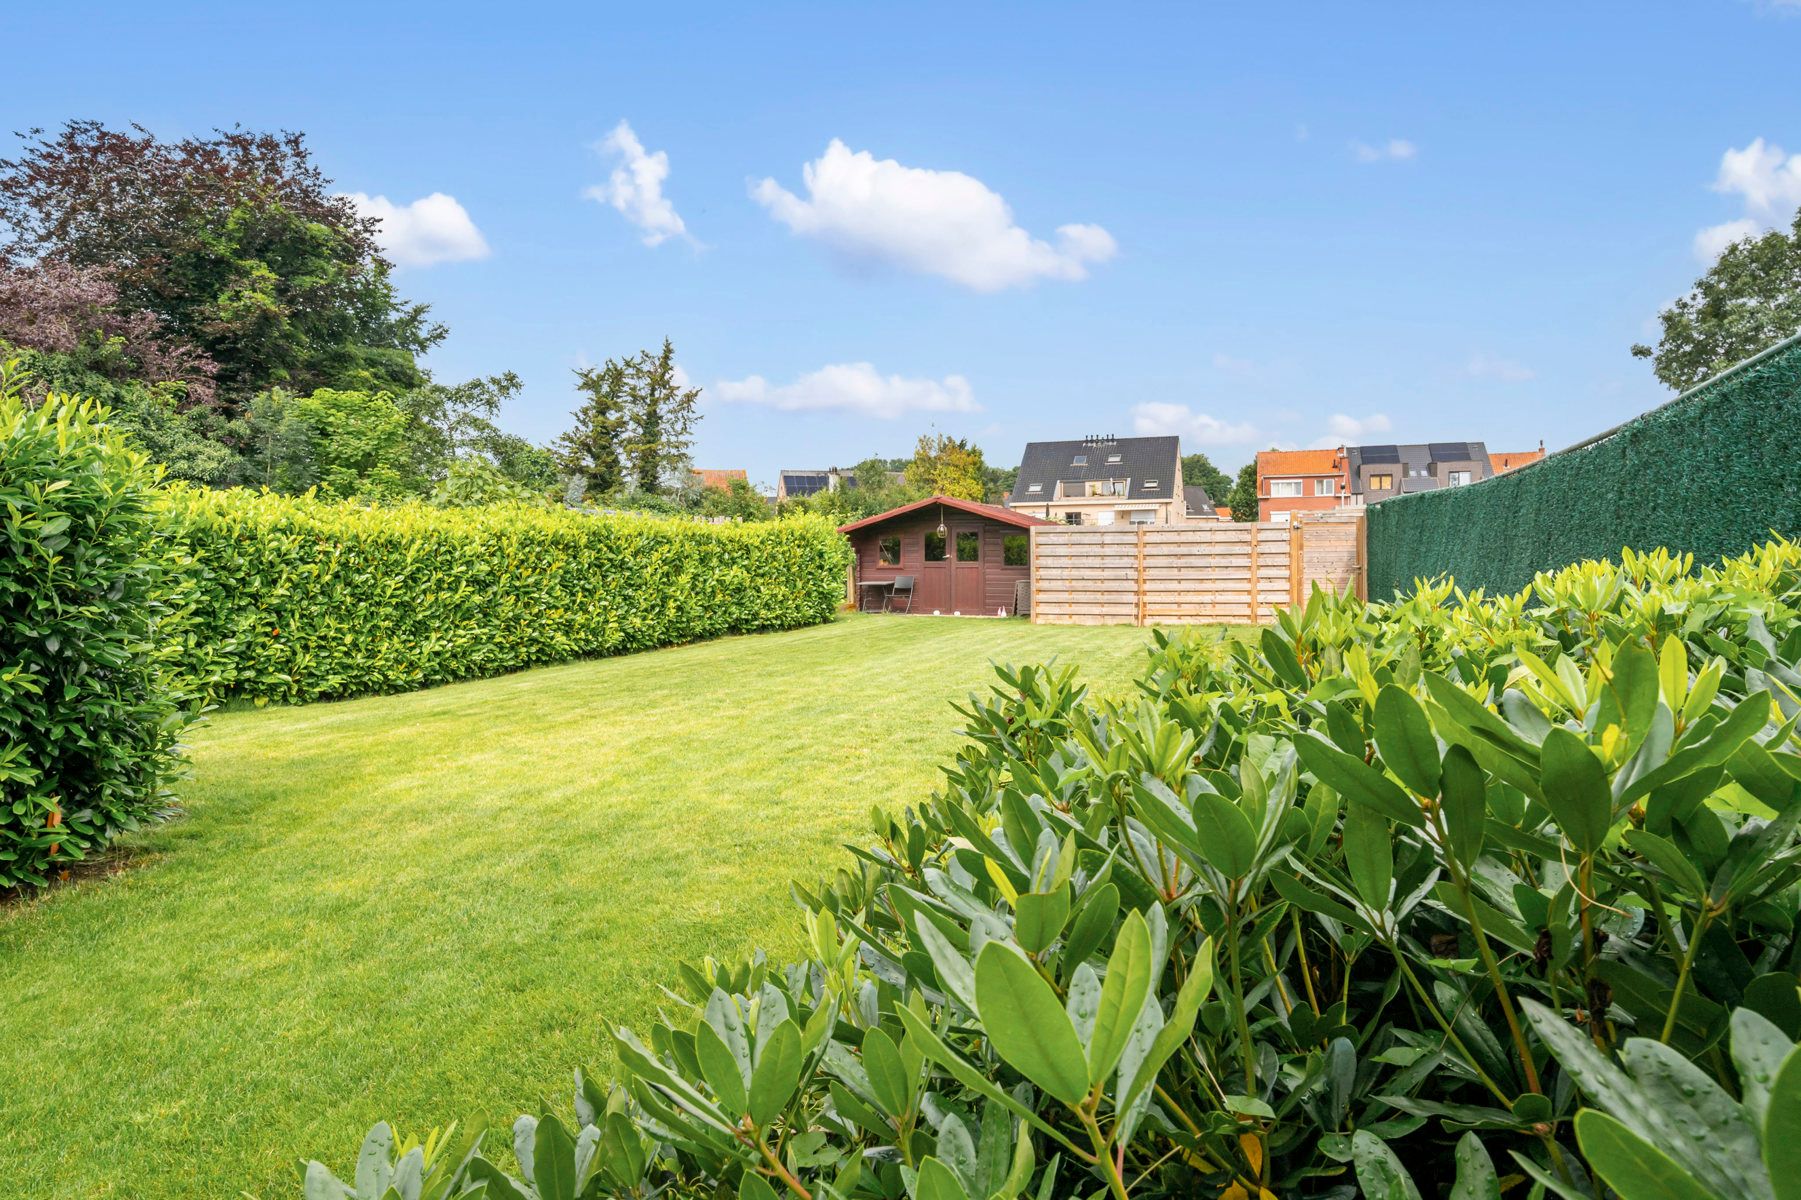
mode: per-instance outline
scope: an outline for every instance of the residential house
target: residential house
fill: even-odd
[[[777,502],[794,499],[802,499],[822,492],[835,491],[854,486],[854,474],[849,470],[832,467],[818,470],[796,469],[783,469],[778,474],[776,497]]]
[[[733,481],[748,482],[747,471],[743,469],[702,469],[696,468],[691,471],[694,483],[701,488],[710,488],[722,491],[730,491]]]
[[[1026,446],[1014,487],[1006,500],[1009,508],[1053,521],[1074,525],[1163,524],[1184,520],[1187,512],[1181,474],[1179,439],[1175,436],[1118,438],[1111,435],[1098,435],[1074,441],[1032,442]]]
[[[1492,470],[1494,475],[1501,475],[1542,459],[1547,455],[1542,439],[1536,450],[1520,452],[1491,452],[1489,458]]]
[[[1345,449],[1273,450],[1259,452],[1256,458],[1260,521],[1288,523],[1295,513],[1331,510],[1351,503]]]
[[[1182,489],[1187,520],[1230,520],[1230,507],[1217,505],[1202,485],[1184,485]]]
[[[1349,487],[1355,503],[1373,504],[1393,496],[1467,485],[1493,476],[1494,469],[1483,441],[1353,446],[1344,449]]]

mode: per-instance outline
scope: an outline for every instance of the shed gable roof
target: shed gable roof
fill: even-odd
[[[839,532],[848,534],[935,505],[951,510],[981,517],[1021,528],[1056,524],[1050,521],[1002,507],[945,496],[932,496],[881,513],[839,526]]]

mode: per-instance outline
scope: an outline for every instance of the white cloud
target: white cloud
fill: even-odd
[[[627,121],[622,120],[595,149],[618,160],[606,185],[592,185],[584,190],[584,197],[612,206],[630,222],[642,230],[644,244],[653,248],[672,237],[687,237],[686,225],[662,190],[669,175],[669,161],[666,151],[648,153]]]
[[[378,219],[377,240],[385,255],[400,267],[422,267],[442,263],[487,258],[490,249],[465,209],[452,196],[437,192],[401,206],[382,196],[358,192],[347,195],[361,215]]]
[[[1373,413],[1361,418],[1337,412],[1329,417],[1327,423],[1328,434],[1315,439],[1310,448],[1323,449],[1366,443],[1372,435],[1386,433],[1391,430],[1392,424],[1389,417],[1382,413]]]
[[[1712,188],[1718,193],[1741,196],[1745,209],[1745,216],[1700,230],[1694,237],[1693,248],[1697,258],[1711,264],[1727,246],[1743,238],[1755,236],[1771,228],[1789,223],[1801,205],[1801,154],[1787,155],[1781,148],[1758,137],[1742,149],[1725,150]]]
[[[1381,144],[1371,144],[1356,140],[1351,143],[1352,154],[1359,162],[1368,163],[1411,160],[1417,156],[1418,148],[1413,142],[1405,139],[1392,138]]]
[[[1258,431],[1249,423],[1224,420],[1192,409],[1187,405],[1167,402],[1145,402],[1134,406],[1132,412],[1134,433],[1144,436],[1177,435],[1185,441],[1200,445],[1228,445],[1248,443],[1258,439]]]
[[[1474,377],[1487,378],[1509,383],[1527,382],[1535,378],[1535,371],[1525,364],[1509,359],[1479,353],[1471,357],[1467,366],[1468,373]]]
[[[1091,265],[1109,260],[1118,249],[1112,235],[1096,224],[1067,224],[1057,228],[1055,243],[1036,238],[1016,224],[1005,200],[974,177],[958,172],[909,167],[862,151],[854,152],[835,138],[820,157],[802,167],[807,197],[796,196],[768,177],[752,186],[751,195],[795,234],[817,239],[850,260],[883,262],[912,271],[940,276],[977,291],[990,292],[1047,279],[1082,280]]]
[[[709,395],[726,402],[759,405],[783,411],[839,411],[881,419],[894,419],[906,414],[925,412],[979,412],[967,379],[954,373],[939,380],[880,374],[870,362],[860,362],[827,365],[785,385],[773,385],[757,374],[741,380],[716,382]]]

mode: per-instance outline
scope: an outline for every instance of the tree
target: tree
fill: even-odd
[[[676,367],[672,342],[666,338],[658,354],[643,350],[626,371],[626,391],[629,431],[622,447],[635,490],[652,496],[678,490],[691,468],[690,452],[700,389],[683,387]]]
[[[858,463],[852,470],[854,486],[841,491],[850,515],[856,519],[877,514],[932,494],[910,481],[905,474],[909,460],[897,460],[873,456]]]
[[[1188,486],[1199,486],[1205,489],[1209,497],[1217,504],[1225,504],[1233,486],[1232,478],[1212,463],[1208,456],[1202,452],[1182,456],[1181,462],[1183,485]]]
[[[905,469],[906,482],[925,496],[941,495],[981,502],[985,491],[985,465],[981,450],[967,441],[941,434],[920,436],[913,458]]]
[[[251,481],[278,491],[299,492],[315,486],[328,499],[392,500],[421,492],[423,482],[414,470],[410,416],[386,394],[321,389],[303,398],[276,388],[251,400]]]
[[[1240,468],[1235,484],[1230,488],[1228,501],[1234,522],[1255,522],[1259,515],[1258,477],[1255,459]]]
[[[620,491],[625,480],[622,447],[628,418],[627,365],[608,359],[601,367],[577,369],[577,388],[588,398],[572,413],[574,427],[558,437],[553,450],[557,463],[567,475],[582,479],[587,494],[598,497]]]
[[[726,517],[746,521],[758,521],[770,519],[773,515],[773,509],[768,499],[756,491],[746,479],[734,477],[727,481],[726,487],[700,487],[693,503],[694,510],[702,515]]]
[[[98,271],[117,293],[112,310],[124,318],[143,311],[156,317],[159,338],[206,355],[216,364],[220,399],[233,412],[273,385],[306,392],[322,387],[400,392],[425,382],[414,357],[442,339],[445,330],[427,320],[425,306],[404,304],[396,294],[376,241],[377,221],[360,215],[351,199],[336,192],[297,133],[259,133],[236,128],[165,143],[139,126],[120,133],[93,121],[71,121],[54,137],[35,129],[18,157],[0,160],[0,222],[9,232],[0,259],[13,266],[61,264]]]
[[[1777,230],[1731,244],[1690,291],[1659,313],[1663,333],[1657,346],[1634,345],[1631,352],[1635,357],[1652,358],[1656,376],[1673,390],[1684,391],[1801,329],[1801,215],[1799,211],[1790,231]]]
[[[433,381],[397,397],[397,403],[409,414],[416,473],[427,480],[443,480],[453,464],[468,459],[480,460],[514,481],[541,491],[555,482],[554,466],[545,470],[547,454],[517,436],[502,432],[495,423],[502,404],[516,396],[523,385],[514,373],[506,372],[447,386]]]
[[[1004,468],[987,466],[984,473],[984,501],[993,504],[1001,504],[1017,484],[1018,466]]]

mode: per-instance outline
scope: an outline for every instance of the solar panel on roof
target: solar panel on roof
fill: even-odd
[[[1362,447],[1362,461],[1369,463],[1391,463],[1400,461],[1399,446],[1392,444]]]
[[[1467,459],[1471,457],[1469,444],[1465,441],[1456,443],[1431,443],[1427,445],[1431,458],[1435,461],[1450,461]]]

